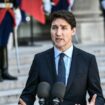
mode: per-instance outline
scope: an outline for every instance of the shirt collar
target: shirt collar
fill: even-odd
[[[73,45],[65,51],[63,53],[67,56],[71,58],[72,56],[73,49]],[[54,46],[54,48],[55,58],[59,56],[60,52],[61,54],[62,52]]]

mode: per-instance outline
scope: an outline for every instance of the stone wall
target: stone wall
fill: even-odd
[[[76,35],[78,39],[79,44],[80,43],[87,44],[104,43],[105,40],[104,35],[104,21],[102,15],[101,15],[102,13],[100,9],[99,0],[75,0],[74,4],[73,11],[76,17],[77,23],[77,30]]]

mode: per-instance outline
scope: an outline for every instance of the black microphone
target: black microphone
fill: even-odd
[[[58,83],[55,83],[52,89],[51,93],[53,100],[53,104],[55,105],[59,105],[61,101],[62,103],[64,96],[65,95],[66,87],[64,84],[65,83],[60,82],[56,82]]]
[[[39,103],[40,105],[44,105],[45,103],[45,98],[46,100],[49,96],[50,90],[50,84],[46,82],[42,82],[38,85],[37,94],[39,98]]]

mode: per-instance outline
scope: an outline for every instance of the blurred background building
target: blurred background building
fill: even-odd
[[[99,0],[94,1],[88,0],[74,0],[74,2],[72,6],[72,12],[75,14],[77,22],[77,32],[75,36],[74,37],[74,41],[78,42],[79,43],[89,44],[96,43],[104,43],[105,39],[104,30],[104,19],[102,15],[102,11],[100,7],[100,4]],[[39,22],[32,18],[31,20],[30,17],[27,17],[27,21],[21,24],[19,28],[18,29],[18,39],[19,45],[26,44],[26,45],[33,41],[42,40],[48,40],[50,39],[50,35],[49,31],[50,27],[49,22],[49,15],[46,15],[46,23],[44,24],[39,23]]]

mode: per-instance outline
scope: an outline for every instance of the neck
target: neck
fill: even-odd
[[[63,52],[70,48],[72,45],[71,43],[69,46],[62,48],[64,47],[61,48],[57,48],[62,52]]]

